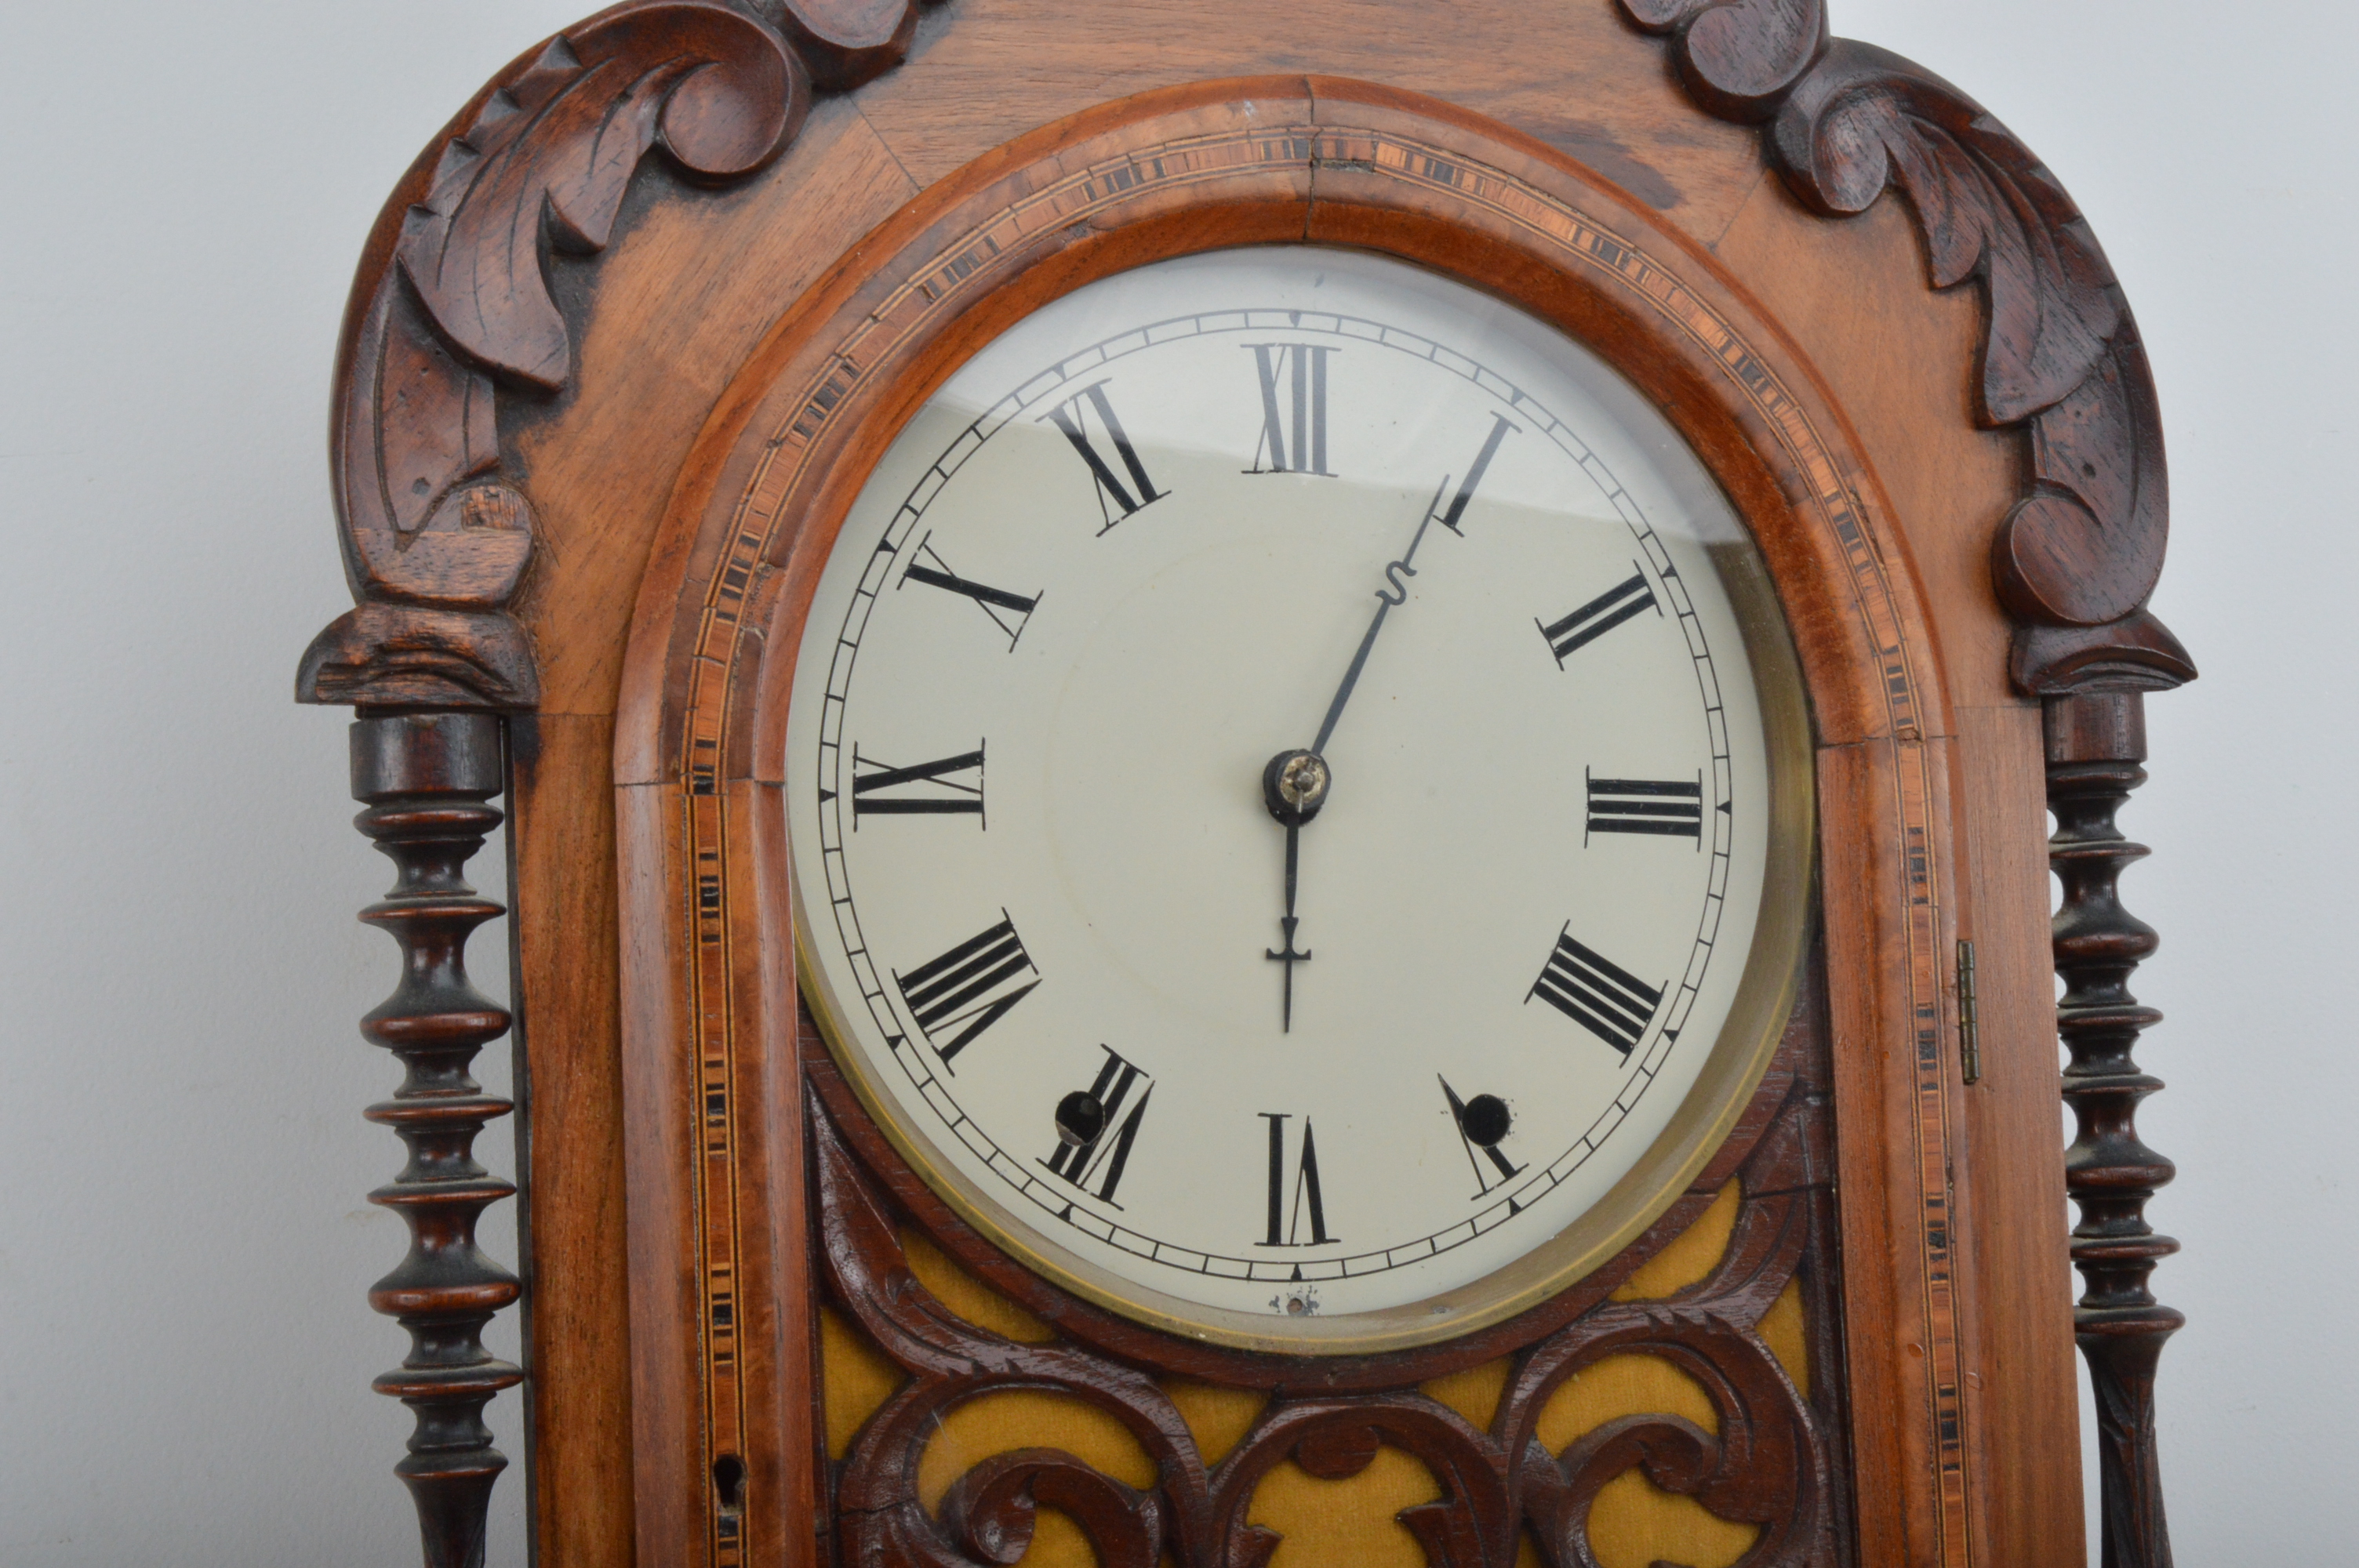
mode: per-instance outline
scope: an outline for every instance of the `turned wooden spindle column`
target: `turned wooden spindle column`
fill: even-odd
[[[2175,1173],[2172,1162],[2139,1141],[2134,1119],[2139,1103],[2164,1085],[2140,1070],[2132,1054],[2142,1031],[2161,1019],[2128,991],[2129,976],[2159,945],[2155,930],[2124,910],[2117,892],[2120,872],[2149,851],[2125,839],[2114,823],[2117,810],[2147,776],[2142,693],[2128,691],[2051,696],[2044,705],[2049,802],[2058,822],[2049,855],[2063,892],[2052,935],[2056,968],[2067,985],[2059,1007],[2060,1033],[2071,1058],[2063,1075],[2063,1095],[2077,1115],[2077,1137],[2067,1152],[2067,1190],[2081,1209],[2071,1252],[2086,1287],[2076,1310],[2076,1337],[2091,1369],[2099,1430],[2104,1568],[2169,1568],[2171,1563],[2156,1442],[2154,1380],[2162,1345],[2185,1322],[2182,1314],[2158,1303],[2147,1285],[2157,1260],[2180,1249],[2177,1240],[2156,1234],[2144,1217],[2145,1204]]]
[[[355,823],[399,869],[396,887],[359,918],[391,934],[402,947],[403,977],[392,995],[361,1021],[364,1036],[396,1054],[408,1074],[391,1099],[369,1108],[367,1119],[391,1128],[409,1146],[409,1164],[370,1199],[402,1215],[412,1231],[409,1255],[371,1290],[371,1303],[409,1331],[413,1348],[399,1368],[375,1379],[376,1390],[403,1400],[418,1422],[397,1473],[411,1490],[419,1512],[426,1568],[482,1568],[489,1493],[508,1460],[493,1446],[482,1412],[495,1394],[523,1380],[520,1368],[490,1356],[480,1336],[496,1312],[518,1299],[519,1281],[480,1251],[474,1233],[483,1210],[516,1191],[476,1162],[471,1146],[486,1123],[513,1110],[511,1101],[484,1094],[468,1070],[481,1047],[508,1031],[510,1014],[472,988],[464,968],[464,946],[474,928],[505,911],[477,895],[462,873],[503,815],[486,802],[502,792],[502,722],[495,714],[443,712],[364,717],[351,728],[353,795],[367,805]]]

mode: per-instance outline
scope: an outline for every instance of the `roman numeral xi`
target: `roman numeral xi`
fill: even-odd
[[[1169,492],[1156,491],[1147,470],[1106,393],[1107,382],[1101,380],[1050,408],[1041,420],[1055,424],[1086,464],[1093,479],[1103,521],[1101,534]],[[1114,460],[1102,449],[1112,446]]]
[[[1650,608],[1661,613],[1642,569],[1555,622],[1539,627],[1560,669],[1567,656]]]
[[[1263,416],[1263,432],[1250,472],[1296,472],[1334,477],[1328,467],[1328,359],[1339,351],[1332,347],[1279,343],[1245,344],[1255,353]]]
[[[945,1065],[1037,987],[1040,978],[1005,910],[1003,921],[907,973],[895,972],[894,979],[913,1018]],[[955,1030],[946,1043],[939,1036]]]
[[[1585,775],[1587,795],[1586,834],[1606,833],[1690,837],[1700,849],[1701,808],[1700,773],[1694,782],[1602,779]]]
[[[1152,1077],[1109,1048],[1101,1046],[1106,1056],[1091,1087],[1066,1095],[1059,1103],[1054,1118],[1059,1141],[1057,1151],[1043,1163],[1051,1173],[1084,1191],[1096,1180],[1096,1197],[1113,1205],[1146,1112],[1153,1086]]]
[[[1662,998],[1662,989],[1648,985],[1569,936],[1569,925],[1558,940],[1539,977],[1526,998],[1527,1004],[1537,996],[1626,1057],[1636,1046]]]

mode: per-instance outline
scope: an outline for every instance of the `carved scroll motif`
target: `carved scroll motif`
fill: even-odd
[[[1522,1352],[1487,1431],[1412,1387],[1362,1393],[1321,1394],[1308,1366],[1299,1393],[1282,1389],[1219,1465],[1208,1467],[1179,1411],[1150,1375],[1087,1345],[1015,1343],[952,1314],[919,1281],[907,1264],[886,1200],[814,1096],[810,1108],[823,1255],[834,1297],[908,1379],[864,1425],[835,1479],[841,1562],[955,1568],[1016,1563],[1028,1544],[1038,1506],[1056,1507],[1078,1522],[1108,1568],[1264,1568],[1280,1538],[1247,1519],[1256,1487],[1287,1460],[1326,1480],[1356,1476],[1387,1445],[1417,1457],[1441,1486],[1441,1498],[1403,1510],[1398,1518],[1441,1568],[1511,1568],[1526,1530],[1552,1568],[1599,1568],[1586,1531],[1590,1506],[1608,1480],[1638,1467],[1660,1488],[1691,1496],[1721,1517],[1762,1527],[1743,1568],[1833,1562],[1831,1435],[1756,1330],[1806,1253],[1811,1202],[1804,1125],[1819,1109],[1798,1092],[1743,1169],[1744,1202],[1725,1255],[1708,1280],[1665,1301],[1603,1302]],[[1055,1393],[1104,1411],[1136,1439],[1158,1472],[1153,1490],[1136,1490],[1062,1451],[1032,1448],[995,1455],[967,1472],[930,1516],[919,1501],[918,1471],[927,1441],[951,1409],[983,1395],[1019,1390]],[[1535,1435],[1550,1396],[1584,1368],[1629,1353],[1664,1357],[1697,1379],[1719,1415],[1717,1436],[1677,1416],[1632,1416],[1608,1422],[1553,1456]]]
[[[533,650],[506,607],[533,558],[534,508],[502,466],[497,410],[505,398],[547,398],[563,390],[574,372],[571,331],[549,288],[552,254],[596,255],[607,246],[634,174],[656,153],[689,178],[712,183],[745,178],[777,158],[801,127],[817,83],[847,90],[898,62],[915,32],[915,0],[788,0],[782,28],[717,0],[630,0],[560,35],[492,87],[404,191],[410,203],[389,249],[356,297],[339,375],[333,462],[345,566],[359,607],[331,625],[307,651],[298,676],[299,700],[358,706],[527,710],[539,700]]]
[[[1978,281],[1988,305],[1976,413],[1986,428],[2023,427],[2029,440],[2025,491],[1994,532],[1994,585],[2018,626],[2009,675],[2027,696],[2100,686],[2165,689],[2194,677],[2189,655],[2145,607],[2160,571],[2167,535],[2168,497],[2158,408],[2138,331],[2103,252],[2082,215],[2049,171],[1993,116],[1953,86],[1900,57],[1865,44],[1829,38],[1822,0],[1622,0],[1624,11],[1644,30],[1669,35],[1671,60],[1693,98],[1719,117],[1764,124],[1767,155],[1800,201],[1830,218],[1858,214],[1897,185],[1914,211],[1936,288]]]
[[[1979,280],[1988,305],[1976,416],[1986,427],[2023,427],[2028,438],[2026,490],[1994,534],[1991,565],[1997,596],[2017,622],[2009,675],[2019,692],[2045,699],[2049,805],[2059,822],[2050,859],[2065,892],[2052,946],[2066,989],[2059,1031],[2071,1055],[2062,1090],[2080,1124],[2066,1160],[2068,1190],[2082,1210],[2071,1250],[2087,1287],[2076,1312],[2076,1334],[2097,1390],[2105,1568],[2169,1568],[2155,1431],[2154,1375],[2161,1346],[2184,1320],[2146,1288],[2154,1263],[2178,1248],[2145,1223],[2144,1204],[2174,1169],[2136,1137],[2136,1106],[2160,1087],[2131,1057],[2139,1033],[2160,1016],[2135,1003],[2126,979],[2158,942],[2152,930],[2120,908],[2115,884],[2121,870],[2147,851],[2122,839],[2113,814],[2144,776],[2143,695],[2195,678],[2188,654],[2145,606],[2164,558],[2169,506],[2158,407],[2136,326],[2093,233],[2053,175],[1991,115],[1949,83],[1889,51],[1829,37],[1822,0],[1620,0],[1639,27],[1670,37],[1670,59],[1691,96],[1721,118],[1764,124],[1767,155],[1801,201],[1827,217],[1858,214],[1897,185],[1914,211],[1935,287]]]

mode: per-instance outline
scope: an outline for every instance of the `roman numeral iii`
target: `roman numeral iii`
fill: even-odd
[[[1056,1152],[1042,1163],[1056,1176],[1086,1192],[1093,1181],[1098,1182],[1095,1196],[1113,1205],[1154,1087],[1152,1077],[1103,1045],[1105,1058],[1091,1088],[1069,1093],[1059,1102],[1054,1118],[1059,1142]]]
[[[1334,477],[1328,467],[1328,358],[1339,351],[1332,347],[1280,343],[1245,344],[1255,354],[1261,397],[1264,427],[1251,472],[1293,472]]]
[[[1302,1117],[1299,1150],[1293,1164],[1290,1195],[1287,1155],[1290,1113],[1259,1113],[1267,1124],[1268,1150],[1266,1238],[1256,1245],[1270,1247],[1318,1246],[1340,1239],[1327,1232],[1312,1119]],[[1307,1214],[1310,1235],[1304,1237],[1301,1229]]]
[[[1011,653],[1041,596],[1025,597],[960,577],[930,546],[930,532],[921,538],[900,580],[900,587],[913,581],[964,597],[973,602],[1008,639]]]
[[[973,752],[910,766],[894,767],[862,754],[855,741],[852,794],[855,830],[864,817],[886,815],[974,815],[981,818],[984,810],[984,752],[981,746]]]
[[[1661,1000],[1662,993],[1569,936],[1569,925],[1560,936],[1547,963],[1525,1000],[1539,998],[1627,1057],[1638,1043]]]
[[[895,972],[894,979],[913,1018],[946,1065],[986,1029],[996,1022],[1039,983],[1039,977],[1005,911],[1003,921],[907,973]],[[938,1036],[956,1030],[946,1043]]]
[[[1650,608],[1661,612],[1642,569],[1555,622],[1539,626],[1560,668],[1570,654]]]
[[[1169,492],[1157,491],[1105,391],[1106,381],[1093,384],[1050,409],[1041,419],[1055,424],[1090,469],[1096,488],[1103,521],[1101,534]],[[1109,445],[1123,471],[1119,475],[1103,449]]]
[[[1603,833],[1689,837],[1700,849],[1701,809],[1700,773],[1694,782],[1586,778],[1587,807],[1585,835]]]

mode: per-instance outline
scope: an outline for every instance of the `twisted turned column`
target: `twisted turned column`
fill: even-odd
[[[2104,1568],[2169,1568],[2171,1563],[2156,1441],[2154,1380],[2162,1345],[2185,1322],[2182,1314],[2158,1303],[2147,1284],[2156,1261],[2180,1249],[2177,1240],[2156,1234],[2144,1217],[2145,1203],[2175,1174],[2173,1163],[2139,1141],[2134,1119],[2139,1103],[2164,1085],[2138,1068],[2132,1053],[2142,1031],[2162,1016],[2130,994],[2128,977],[2159,945],[2156,932],[2121,907],[2117,883],[2122,871],[2149,851],[2125,839],[2115,825],[2116,811],[2147,775],[2140,765],[2147,754],[2141,693],[2133,691],[2052,697],[2045,708],[2049,802],[2058,822],[2049,854],[2063,892],[2053,926],[2054,958],[2067,989],[2059,1005],[2060,1032],[2070,1054],[2061,1091],[2077,1117],[2077,1135],[2066,1156],[2068,1191],[2080,1208],[2071,1255],[2086,1285],[2075,1314],[2076,1338],[2091,1369],[2098,1422]]]
[[[353,795],[367,805],[355,823],[399,869],[396,887],[359,918],[391,934],[402,947],[403,975],[393,995],[362,1020],[363,1035],[399,1057],[408,1073],[393,1098],[364,1113],[405,1140],[410,1155],[407,1168],[369,1198],[402,1215],[412,1232],[409,1255],[371,1290],[371,1303],[409,1331],[413,1347],[400,1368],[374,1380],[376,1390],[400,1399],[417,1416],[407,1456],[395,1467],[417,1503],[426,1568],[482,1568],[489,1494],[508,1460],[492,1445],[482,1411],[496,1393],[523,1380],[520,1368],[491,1357],[480,1336],[496,1312],[518,1299],[519,1281],[479,1250],[474,1233],[483,1210],[516,1191],[474,1161],[472,1142],[486,1123],[513,1110],[511,1101],[484,1095],[468,1071],[480,1048],[509,1029],[510,1014],[471,987],[462,960],[469,934],[505,911],[477,895],[462,873],[502,814],[485,803],[502,791],[501,720],[482,712],[364,717],[351,728]]]

